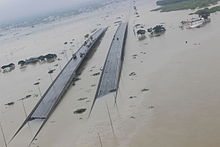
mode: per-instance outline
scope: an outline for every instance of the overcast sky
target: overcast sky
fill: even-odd
[[[96,0],[0,0],[0,22],[11,20],[19,18],[24,17],[35,15],[50,12],[56,10],[63,9],[69,7],[73,7],[82,3],[85,3],[89,1],[98,1]]]

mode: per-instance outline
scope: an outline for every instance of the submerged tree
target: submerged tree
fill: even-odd
[[[205,18],[203,19],[208,19],[208,18],[210,15],[210,9],[209,8],[205,8],[201,10],[199,10],[195,13],[199,15],[199,17]]]
[[[154,33],[161,33],[166,31],[166,30],[162,25],[158,25],[153,28]]]
[[[208,13],[203,13],[199,14],[199,17],[201,17],[205,19],[209,19],[208,18],[210,15],[210,13],[206,12]]]

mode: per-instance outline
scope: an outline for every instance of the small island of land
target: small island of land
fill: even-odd
[[[214,12],[220,11],[220,6],[216,6],[211,8],[206,8],[212,5],[216,5],[217,4],[219,0],[160,0],[155,3],[159,6],[161,6],[160,7],[153,10],[152,11],[168,12],[172,11],[183,10],[189,9],[204,8],[204,9],[199,10],[194,13],[194,14],[209,13],[216,13]]]

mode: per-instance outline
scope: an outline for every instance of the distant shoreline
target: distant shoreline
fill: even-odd
[[[106,6],[114,2],[112,1],[107,2],[97,3],[89,3],[84,6],[75,8],[69,8],[65,10],[56,11],[41,15],[28,17],[22,18],[16,19],[18,20],[13,20],[4,22],[0,22],[0,33],[1,35],[1,31],[14,29],[15,28],[21,28],[30,27],[34,28],[36,25],[43,24],[48,24],[52,22],[58,21],[71,17],[79,15],[85,13],[89,13],[98,9]],[[115,2],[117,2],[116,0]]]
[[[159,7],[150,11],[153,11],[168,12],[181,10],[185,10],[189,9],[193,10],[197,8],[201,9],[202,8],[206,8],[206,12],[213,13],[220,11],[220,6],[216,6],[210,9],[206,7],[208,7],[213,6],[217,4],[220,0],[188,0],[160,0],[156,2]],[[201,10],[200,10],[192,14],[197,14],[201,12]],[[202,10],[203,12],[204,10],[204,9]]]
[[[85,18],[81,16],[87,13],[90,13],[104,7],[113,3],[118,2],[116,1],[112,2],[112,1],[109,2],[101,3],[97,5],[90,5],[77,9],[70,9],[63,11],[51,13],[40,16],[35,16],[18,20],[17,21],[13,21],[3,24],[0,23],[0,43],[2,43],[13,40],[17,40],[21,38],[40,31],[61,25],[62,25],[75,22],[80,20],[85,19]]]

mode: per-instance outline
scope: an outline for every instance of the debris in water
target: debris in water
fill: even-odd
[[[93,84],[92,86],[91,84],[91,87],[95,87],[96,85],[97,84]]]
[[[30,98],[31,96],[32,95],[27,95],[26,98]]]
[[[132,55],[133,59],[136,59],[138,55],[137,54],[133,54],[135,55]]]
[[[152,106],[152,105],[147,108],[152,109],[156,108],[154,107],[156,106]]]
[[[73,81],[75,82],[81,80],[81,79],[77,77],[78,78],[74,78]]]
[[[41,82],[38,82],[34,83],[34,85],[39,85],[40,83]]]
[[[130,76],[135,76],[136,74],[137,73],[133,72],[128,75]]]
[[[49,69],[48,73],[51,74],[56,70],[54,69],[50,70]]]
[[[84,108],[80,108],[82,109],[76,109],[78,110],[74,111],[74,114],[80,114],[85,112],[87,110]]]
[[[96,72],[98,73],[95,73],[91,76],[95,76],[100,75],[100,72]]]
[[[150,90],[145,88],[140,91],[144,92],[148,91]]]
[[[15,102],[10,102],[6,104],[4,104],[10,106],[15,104],[13,103]]]
[[[82,101],[88,99],[87,97],[83,98],[79,98],[78,101]]]
[[[136,96],[131,96],[128,98],[132,99],[137,97]]]

